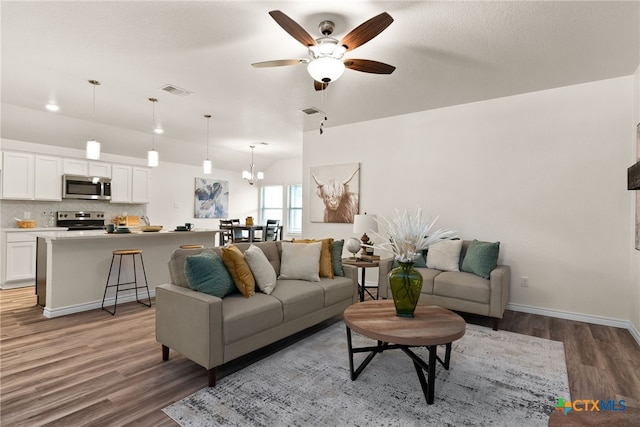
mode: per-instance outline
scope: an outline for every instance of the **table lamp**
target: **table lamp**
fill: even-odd
[[[369,236],[365,233],[370,232],[376,232],[378,231],[376,215],[375,214],[367,215],[365,211],[365,214],[360,214],[354,215],[353,232],[354,234],[358,234],[363,233],[361,238],[362,244],[371,244]],[[362,247],[363,255],[372,250],[371,248]]]

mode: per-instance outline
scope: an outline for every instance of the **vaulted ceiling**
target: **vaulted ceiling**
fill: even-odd
[[[154,140],[162,160],[199,165],[206,155],[206,114],[213,114],[210,124],[210,145],[214,167],[232,170],[246,168],[252,143],[267,142],[255,149],[256,162],[265,166],[276,159],[297,157],[302,154],[302,131],[317,129],[326,114],[323,137],[330,138],[332,126],[633,74],[640,61],[640,2],[520,1],[503,2],[359,1],[76,1],[17,2],[1,1],[2,85],[2,137],[82,149],[85,141],[96,134],[104,152],[144,158],[151,146],[152,108],[149,97],[159,98],[154,115],[166,132]],[[377,37],[344,56],[377,60],[398,67],[390,76],[347,71],[325,91],[316,92],[305,65],[257,69],[249,64],[266,60],[307,58],[307,50],[284,31],[267,13],[272,10],[282,10],[315,37],[321,37],[317,27],[322,20],[334,20],[337,40],[366,20],[386,10],[395,21]],[[189,96],[175,96],[160,89],[169,83],[192,92]],[[96,114],[92,117],[93,87],[87,82],[90,78],[102,82],[96,89]],[[324,113],[308,116],[300,111],[312,105]],[[61,106],[57,113],[47,112],[44,107],[49,101]]]

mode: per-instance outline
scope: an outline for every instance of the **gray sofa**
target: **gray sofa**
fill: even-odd
[[[216,367],[225,363],[342,313],[344,309],[358,300],[357,268],[344,264],[344,275],[333,278],[321,278],[321,282],[310,282],[299,280],[278,280],[271,296],[257,290],[252,297],[246,298],[237,293],[220,298],[188,288],[184,270],[185,256],[199,254],[203,249],[176,249],[168,263],[173,284],[164,284],[156,287],[156,339],[162,346],[162,360],[168,360],[170,348],[174,350],[207,369],[209,374],[208,385],[214,387],[216,379]],[[261,248],[279,276],[282,250],[280,241],[252,243]],[[243,253],[251,244],[238,243],[237,246]],[[219,254],[221,248],[210,248]]]
[[[474,274],[465,272],[442,271],[428,268],[415,268],[423,275],[423,285],[419,302],[440,306],[452,310],[487,316],[493,318],[493,329],[497,331],[499,321],[502,317],[509,299],[510,279],[510,267],[505,265],[498,265],[491,271],[489,279],[485,279]],[[389,286],[388,275],[392,268],[394,258],[389,258],[379,261],[379,297],[386,298],[392,298]],[[459,265],[461,271],[464,257],[471,241],[464,240],[462,246]]]

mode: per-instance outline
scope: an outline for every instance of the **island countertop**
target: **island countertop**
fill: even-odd
[[[183,235],[187,236],[202,233],[212,233],[216,234],[220,231],[216,229],[196,229],[189,231],[184,231],[162,230],[155,232],[144,232],[137,230],[133,230],[129,233],[108,233],[102,230],[72,231],[34,231],[32,235],[50,240],[67,240],[90,239],[107,239],[127,237],[151,237]]]

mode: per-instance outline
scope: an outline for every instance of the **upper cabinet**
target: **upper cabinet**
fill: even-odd
[[[54,157],[14,152],[3,152],[2,185],[2,195],[4,199],[27,200],[50,200],[57,201],[62,200],[62,186],[61,182],[62,168],[62,159]]]
[[[110,163],[96,162],[79,159],[69,159],[65,158],[63,161],[63,173],[68,174],[86,176],[106,177],[111,178],[112,174],[112,166]]]
[[[112,167],[112,177],[111,190],[112,194],[111,203],[149,203],[149,193],[150,171],[148,168],[138,167],[133,167],[125,165],[118,165],[114,164]]]

